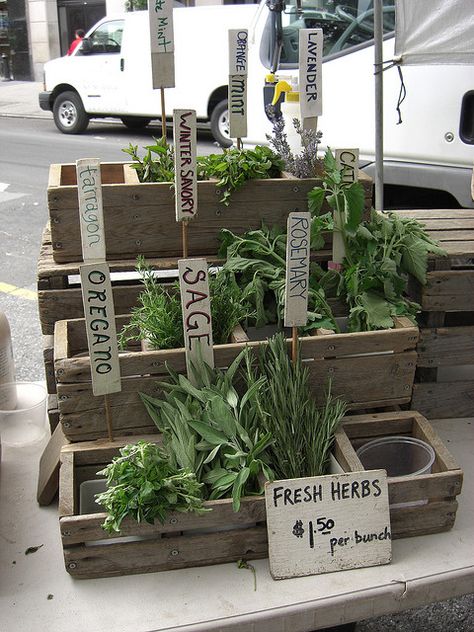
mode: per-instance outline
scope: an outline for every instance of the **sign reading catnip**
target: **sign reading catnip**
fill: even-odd
[[[359,158],[359,148],[354,149],[336,149],[335,153],[335,157],[338,168],[342,170],[342,182],[346,184],[350,184],[358,180]]]
[[[391,562],[391,531],[388,500],[387,478],[384,469],[278,481],[265,484],[265,495],[269,548],[270,570],[274,580],[384,564]]]

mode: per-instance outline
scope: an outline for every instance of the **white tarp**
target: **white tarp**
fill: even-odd
[[[402,58],[401,64],[474,64],[474,0],[395,0],[396,10],[395,55]]]

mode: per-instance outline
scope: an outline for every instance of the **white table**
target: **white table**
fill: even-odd
[[[36,629],[51,632],[143,632],[175,630],[185,631],[302,632],[399,611],[464,594],[474,592],[474,423],[470,420],[442,420],[433,424],[466,473],[455,525],[451,532],[393,541],[393,562],[389,565],[280,581],[271,580],[267,560],[255,561],[258,588],[255,592],[252,572],[231,564],[98,580],[73,580],[64,569],[56,503],[40,509],[35,501],[38,465],[43,445],[34,450],[3,448],[0,470],[0,630],[7,632],[30,632]],[[27,547],[43,545],[36,553],[25,555]]]

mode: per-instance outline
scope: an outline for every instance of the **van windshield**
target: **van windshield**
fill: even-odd
[[[280,65],[287,67],[294,67],[298,65],[299,30],[306,28],[322,28],[324,36],[324,44],[323,55],[328,56],[370,42],[373,38],[373,0],[346,0],[342,3],[335,0],[302,0],[299,9],[295,0],[288,0],[281,15],[281,32],[282,44],[280,58]],[[273,58],[279,27],[275,16],[275,12],[271,12],[266,27],[266,44],[269,56],[262,51],[262,62],[266,56],[268,61]],[[383,0],[383,21],[384,33],[389,33],[395,29],[395,0]],[[266,63],[266,67],[270,67],[270,63]]]

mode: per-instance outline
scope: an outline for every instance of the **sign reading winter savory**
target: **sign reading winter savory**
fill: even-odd
[[[175,154],[175,204],[177,221],[192,219],[197,214],[197,184],[196,151],[197,140],[196,131],[196,112],[192,110],[173,110],[173,117],[174,142]]]
[[[308,292],[309,274],[310,248],[311,214],[307,212],[293,212],[288,215],[287,229],[286,272],[285,297],[284,323],[285,327],[294,327],[306,325],[307,321]]]
[[[208,272],[208,265],[205,259],[183,259],[178,261],[178,266],[185,344],[186,362],[188,377],[193,382],[192,362],[200,356],[209,366],[214,367],[213,341]]]
[[[244,29],[229,29],[229,88],[228,95],[229,117],[230,138],[244,138],[247,134],[247,84],[248,62],[248,30]]]
[[[108,264],[104,262],[99,262],[80,266],[80,271],[87,337],[91,367],[93,394],[97,396],[121,391],[121,382],[114,308],[109,268]]]
[[[391,563],[391,531],[388,500],[387,476],[383,469],[297,479],[275,481],[265,485],[265,493],[270,569],[273,579],[282,579]]]
[[[301,120],[312,119],[322,115],[322,68],[323,46],[323,33],[322,29],[301,29],[299,32],[299,82],[300,100]]]
[[[346,184],[350,184],[358,180],[359,158],[359,148],[354,149],[336,149],[335,153],[335,157],[338,168],[342,170],[342,181]]]
[[[106,251],[103,210],[100,160],[93,159],[81,159],[76,161],[76,169],[78,193],[79,215],[83,258],[84,262],[97,261],[102,261],[106,259]]]
[[[170,88],[175,86],[174,48],[173,9],[173,0],[149,0],[148,7],[150,34],[150,43],[152,70],[152,84],[154,89],[161,88]]]

